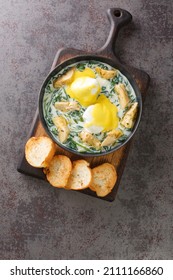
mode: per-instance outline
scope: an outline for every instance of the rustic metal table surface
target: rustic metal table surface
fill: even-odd
[[[29,1],[4,1],[0,0],[1,13],[0,20],[0,56],[1,64],[0,103],[1,107],[0,114],[1,123],[0,148],[0,259],[173,259],[173,165],[172,161],[173,123],[171,116],[172,111],[173,65],[173,20],[172,16],[173,6],[172,0],[158,1],[154,0],[80,1],[51,0]],[[138,130],[135,136],[116,198],[112,203],[101,200],[76,192],[61,190],[57,191],[46,182],[20,174],[16,170],[19,157],[24,145],[37,105],[39,89],[51,66],[57,50],[61,47],[70,47],[89,50],[98,49],[106,41],[109,25],[106,14],[106,10],[112,7],[118,7],[128,10],[133,16],[133,21],[121,31],[116,47],[116,51],[122,62],[129,64],[146,71],[151,77],[150,87],[146,99],[142,119]]]

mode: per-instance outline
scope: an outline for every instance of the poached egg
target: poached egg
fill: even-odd
[[[100,92],[100,86],[96,78],[95,77],[95,73],[91,69],[87,68],[85,70],[81,72],[77,70],[75,71],[73,81],[70,85],[66,87],[66,91],[68,95],[78,101],[82,106],[86,107],[90,105],[95,103]]]
[[[84,127],[88,132],[97,134],[97,133],[110,131],[118,127],[118,125],[119,119],[117,114],[118,112],[117,107],[113,104],[110,101],[107,97],[102,94],[98,97],[97,102],[93,105],[89,106],[86,110],[83,115],[84,123]]]

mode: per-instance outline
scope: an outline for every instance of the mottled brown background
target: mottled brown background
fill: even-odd
[[[172,162],[173,122],[172,116],[173,76],[173,0],[120,0],[116,1],[108,0],[103,1],[27,0],[12,0],[4,1],[0,0],[0,65],[1,69],[0,90],[0,117],[1,123],[0,146],[0,259],[173,259],[173,166]],[[151,81],[140,126],[135,136],[116,199],[112,204],[80,193],[54,189],[45,182],[21,174],[16,171],[17,163],[32,121],[36,109],[39,89],[50,68],[57,49],[63,46],[89,50],[93,50],[102,46],[106,39],[109,31],[109,24],[106,14],[106,10],[111,7],[118,7],[126,9],[133,15],[133,22],[122,31],[118,40],[116,50],[122,61],[147,71],[151,77]]]

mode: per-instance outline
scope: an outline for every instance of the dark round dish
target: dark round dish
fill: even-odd
[[[142,99],[141,94],[137,85],[135,81],[131,76],[124,65],[119,61],[114,53],[115,46],[115,42],[119,31],[121,27],[122,27],[131,21],[132,17],[130,13],[124,10],[120,9],[108,9],[108,17],[110,21],[111,25],[110,33],[106,42],[104,46],[100,49],[93,53],[88,54],[82,51],[81,52],[82,55],[76,56],[69,59],[60,64],[52,71],[49,74],[45,80],[41,88],[39,98],[39,114],[41,122],[48,135],[52,138],[54,142],[62,148],[72,153],[82,156],[100,156],[108,154],[113,152],[125,145],[133,136],[139,124],[141,118],[142,110]],[[43,110],[43,100],[45,92],[45,89],[49,81],[57,74],[62,70],[68,66],[72,65],[72,64],[84,61],[91,61],[90,60],[99,61],[97,62],[105,63],[118,70],[127,78],[135,93],[138,104],[138,110],[136,118],[135,123],[128,138],[123,142],[112,148],[107,151],[94,153],[90,152],[79,152],[71,148],[66,147],[65,145],[58,141],[56,137],[51,133],[45,120]]]

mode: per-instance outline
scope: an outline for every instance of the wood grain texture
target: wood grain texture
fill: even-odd
[[[86,159],[90,164],[91,168],[92,168],[106,162],[112,163],[117,171],[118,179],[111,193],[104,197],[100,198],[108,201],[113,201],[115,198],[121,178],[123,172],[130,147],[131,139],[128,143],[116,151],[110,154],[102,156],[92,157],[82,157],[73,154],[65,150],[58,146],[57,147],[57,154],[62,154],[68,156],[72,161],[77,159],[82,158]],[[129,66],[125,66],[127,70],[132,76],[136,81],[138,85],[141,92],[143,101],[144,101],[149,82],[149,78],[146,73],[135,68]],[[18,165],[18,171],[22,173],[42,179],[47,180],[42,170],[37,168],[31,167],[26,161],[24,153],[23,153]],[[83,51],[72,49],[60,49],[56,55],[53,63],[51,69],[52,70],[59,64],[63,62],[68,59],[75,57],[84,53]],[[39,119],[38,110],[37,110],[28,136],[28,140],[32,136],[38,136],[47,135]],[[89,189],[85,189],[80,192],[97,197],[95,193]],[[104,56],[104,52],[102,55]]]

